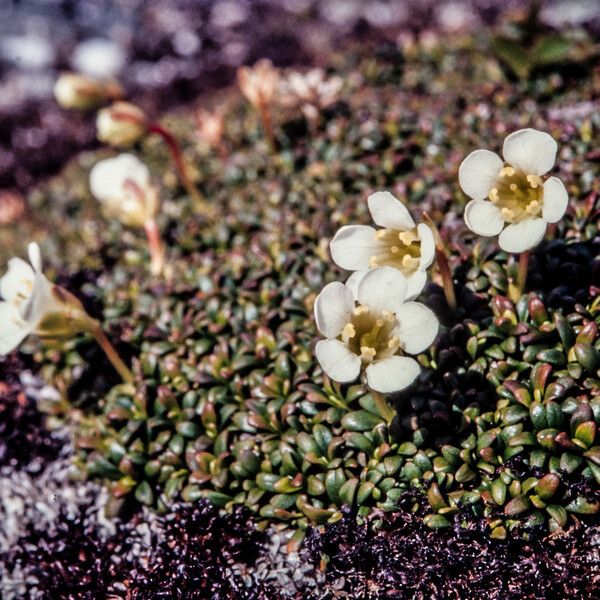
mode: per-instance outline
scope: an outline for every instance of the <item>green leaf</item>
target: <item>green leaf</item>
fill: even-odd
[[[521,79],[527,79],[529,75],[531,66],[526,51],[519,43],[504,37],[497,36],[491,39],[491,48],[498,58],[502,61]]]
[[[562,37],[553,35],[547,36],[538,41],[534,47],[531,54],[532,58],[532,62],[536,65],[549,65],[558,63],[564,61],[571,51],[571,42]]]

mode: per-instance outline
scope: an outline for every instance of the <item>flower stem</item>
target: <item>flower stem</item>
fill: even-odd
[[[134,383],[134,376],[130,369],[125,364],[118,354],[116,350],[105,335],[99,322],[91,320],[89,328],[89,331],[103,350],[109,360],[124,382],[129,383]]]
[[[454,312],[457,308],[457,303],[455,289],[449,264],[445,253],[443,249],[436,248],[436,259],[442,280],[444,294],[449,307]]]
[[[516,285],[512,291],[513,296],[511,299],[516,302],[524,292],[527,278],[530,256],[530,251],[522,252],[519,257]]]
[[[259,111],[265,135],[269,144],[271,153],[275,151],[276,146],[271,114],[267,102],[261,101],[259,107]]]
[[[153,218],[145,222],[144,228],[146,232],[151,259],[151,271],[153,275],[160,275],[164,267],[165,259],[165,250],[160,235],[157,223]]]
[[[150,133],[154,133],[162,137],[169,148],[173,162],[178,173],[181,183],[192,200],[195,208],[199,213],[208,218],[214,217],[214,210],[201,195],[193,184],[189,175],[188,167],[186,165],[179,144],[173,135],[164,127],[157,123],[151,123],[146,130]]]
[[[457,304],[455,288],[449,263],[447,257],[444,243],[437,227],[429,215],[423,211],[423,219],[431,229],[433,233],[435,244],[435,253],[437,265],[441,276],[444,293],[447,303],[451,311],[455,312],[457,308]]]

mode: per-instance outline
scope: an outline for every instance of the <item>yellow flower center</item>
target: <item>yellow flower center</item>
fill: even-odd
[[[510,166],[505,166],[500,172],[496,185],[489,193],[489,198],[500,210],[504,221],[508,223],[517,223],[529,218],[538,216],[542,212],[543,200],[543,181],[538,175],[529,175]]]
[[[340,337],[342,342],[346,344],[351,351],[360,356],[363,361],[368,363],[394,355],[400,347],[400,340],[394,333],[397,323],[395,316],[391,313],[386,311],[381,314],[374,314],[366,305],[360,305],[354,309],[350,320],[343,329]]]
[[[400,231],[392,229],[380,229],[375,234],[375,238],[378,242],[382,242],[380,250],[370,258],[370,267],[373,268],[385,266],[390,266],[400,270],[406,277],[412,274],[419,269],[421,253],[421,243],[416,228],[404,231]]]

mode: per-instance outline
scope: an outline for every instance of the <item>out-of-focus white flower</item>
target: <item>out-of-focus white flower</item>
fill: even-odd
[[[280,78],[279,70],[274,67],[272,62],[268,59],[260,59],[253,67],[245,66],[239,67],[237,73],[238,83],[243,94],[252,105],[262,110],[271,103],[276,92]]]
[[[116,218],[126,225],[136,227],[144,227],[148,221],[154,220],[159,206],[159,191],[153,183],[147,166],[134,155],[126,153],[113,158],[102,160],[95,164],[90,173],[90,188],[93,194],[102,204],[107,216]]]
[[[147,133],[147,119],[144,111],[137,106],[131,103],[120,101],[114,103],[110,106],[102,109],[98,112],[96,120],[97,136],[100,141],[118,147],[127,147],[132,145],[141,139]]]
[[[423,305],[415,302],[405,302],[406,280],[402,273],[390,266],[369,270],[356,285],[351,286],[336,282],[328,284],[315,299],[314,312],[318,329],[328,339],[319,341],[316,346],[316,356],[323,370],[334,380],[340,382],[350,382],[357,378],[364,366],[369,387],[377,392],[386,393],[402,390],[411,384],[420,372],[420,367],[416,360],[403,354],[416,354],[424,350],[432,344],[438,332],[439,324],[433,312]]]
[[[13,258],[9,261],[7,273],[0,279],[0,324],[0,354],[7,354],[17,347],[29,334],[34,333],[41,336],[54,338],[72,335],[82,329],[82,323],[86,322],[87,317],[79,301],[65,290],[50,283],[42,272],[40,247],[35,243],[30,243],[28,249],[30,264],[19,258]]]
[[[505,139],[503,147],[504,162],[496,153],[484,149],[474,151],[465,158],[459,169],[459,182],[464,192],[473,199],[466,206],[464,216],[466,224],[473,232],[483,236],[494,236],[499,234],[499,246],[507,252],[520,253],[534,247],[542,240],[548,223],[556,223],[565,213],[568,202],[568,195],[563,183],[557,177],[542,178],[554,165],[558,144],[549,134],[530,128],[514,132]]]
[[[56,99],[60,106],[67,109],[86,110],[96,108],[109,100],[119,98],[122,94],[122,90],[120,86],[113,82],[104,82],[88,77],[79,74],[67,72],[60,75],[55,84],[54,89],[54,94]]]
[[[343,84],[343,79],[338,76],[327,77],[323,69],[315,68],[303,73],[293,70],[281,83],[279,89],[281,103],[290,106],[299,106],[308,120],[312,122],[317,120],[321,110],[333,104],[338,101]]]
[[[355,271],[362,271],[372,268],[386,266],[393,267],[398,270],[406,277],[408,285],[406,295],[407,299],[413,299],[422,291],[427,279],[426,270],[431,264],[435,255],[435,243],[432,231],[427,225],[422,223],[417,226],[403,203],[388,192],[376,192],[368,197],[368,207],[374,222],[383,229],[377,229],[363,225],[351,225],[342,227],[336,234],[330,245],[333,260],[342,268]],[[362,276],[356,273],[355,278]]]

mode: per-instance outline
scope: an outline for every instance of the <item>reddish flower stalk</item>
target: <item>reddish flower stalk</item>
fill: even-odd
[[[150,123],[147,129],[148,133],[154,133],[160,136],[164,140],[168,147],[180,180],[183,186],[192,200],[195,208],[199,213],[208,218],[212,217],[214,213],[213,209],[200,194],[193,184],[189,175],[188,167],[186,165],[179,144],[173,135],[164,127],[157,123]]]

